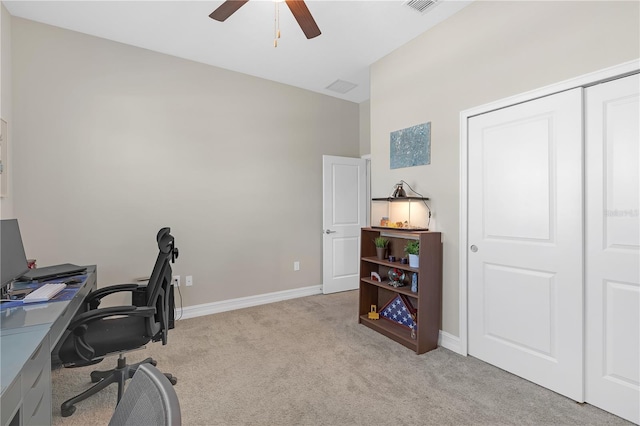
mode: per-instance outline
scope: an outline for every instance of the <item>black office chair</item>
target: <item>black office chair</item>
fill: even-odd
[[[139,363],[128,365],[123,353],[144,347],[149,341],[166,343],[169,326],[170,287],[172,276],[171,265],[179,255],[169,228],[162,228],[157,235],[159,253],[153,270],[147,285],[129,284],[114,285],[91,292],[83,301],[86,311],[77,315],[72,320],[55,351],[65,367],[80,367],[99,363],[107,355],[118,354],[117,368],[107,371],[92,371],[91,380],[95,385],[78,395],[64,402],[61,407],[61,415],[66,418],[76,411],[74,404],[91,396],[113,383],[118,383],[118,402],[122,398],[125,382],[132,377],[141,364],[149,363],[155,366],[156,360],[148,358]],[[103,297],[122,291],[132,292],[133,305],[102,308],[98,308]],[[172,384],[177,384],[177,379],[170,374],[165,374]],[[139,299],[143,303],[136,303]]]
[[[118,404],[108,426],[181,426],[181,412],[177,395],[170,381],[156,368],[149,364],[141,364],[137,370]]]

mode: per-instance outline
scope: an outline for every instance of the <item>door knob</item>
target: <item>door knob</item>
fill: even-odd
[[[336,233],[338,231],[332,231],[328,229],[326,230],[325,231],[326,234]]]
[[[475,252],[474,253],[478,251],[478,247],[475,245],[471,245],[470,248],[471,252]]]

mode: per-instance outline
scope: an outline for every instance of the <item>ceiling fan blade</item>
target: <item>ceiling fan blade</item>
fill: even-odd
[[[247,0],[227,0],[209,15],[209,17],[215,20],[222,22],[228,18],[239,9],[239,8],[249,1]]]
[[[307,39],[310,39],[319,36],[321,32],[304,1],[300,0],[286,0],[286,3],[303,31]]]

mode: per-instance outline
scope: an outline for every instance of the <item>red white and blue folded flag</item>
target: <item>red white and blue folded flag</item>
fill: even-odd
[[[405,327],[411,329],[417,328],[415,321],[416,315],[416,311],[404,295],[399,294],[388,302],[379,313],[380,316],[397,324]]]

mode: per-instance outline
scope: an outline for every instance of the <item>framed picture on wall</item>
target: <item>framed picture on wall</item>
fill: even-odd
[[[431,121],[396,131],[390,133],[390,168],[394,169],[424,165],[429,165],[431,162]]]

